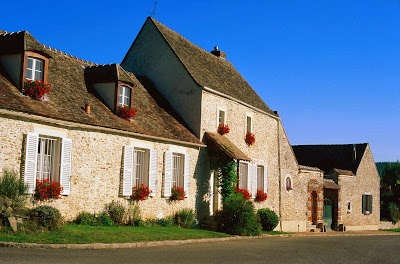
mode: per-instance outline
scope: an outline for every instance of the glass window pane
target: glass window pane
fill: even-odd
[[[39,72],[35,71],[35,76],[34,80],[43,80],[43,76],[42,72]]]
[[[118,100],[119,105],[122,105],[123,103],[123,99],[122,95],[119,95],[119,102]]]
[[[27,69],[26,75],[26,79],[31,80],[33,80],[33,71],[31,69]]]
[[[36,59],[36,65],[35,70],[40,71],[44,70],[43,69],[43,64],[42,60]]]
[[[32,69],[33,65],[33,59],[32,58],[28,58],[27,63],[27,68]]]
[[[128,106],[129,106],[129,99],[130,98],[126,97],[124,99],[124,104]]]

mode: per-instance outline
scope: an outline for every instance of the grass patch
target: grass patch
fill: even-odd
[[[400,228],[395,228],[391,229],[384,229],[383,231],[397,232],[400,232]]]
[[[227,234],[197,229],[185,229],[174,226],[170,227],[140,227],[118,226],[105,227],[99,226],[91,226],[71,224],[66,224],[57,231],[31,234],[17,233],[13,233],[2,230],[0,233],[0,242],[7,242],[31,243],[52,244],[77,244],[100,243],[127,243],[149,241],[180,240],[206,238],[211,238],[230,237]]]
[[[262,231],[262,234],[274,235],[289,234],[291,234],[287,232],[275,231]]]

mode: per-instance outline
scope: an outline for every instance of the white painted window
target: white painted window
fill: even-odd
[[[123,107],[130,107],[131,97],[131,89],[128,87],[124,86],[120,86],[119,96],[118,105],[118,106]]]
[[[226,124],[226,112],[223,110],[219,109],[218,114],[218,125],[222,125]]]
[[[168,198],[171,194],[171,189],[176,186],[183,188],[186,194],[186,197],[189,197],[190,181],[190,155],[183,151],[174,151],[172,148],[172,151],[167,151],[165,154],[165,168],[164,183],[163,196]]]
[[[29,80],[36,81],[34,80],[39,80],[43,81],[43,77],[44,61],[40,59],[32,57],[28,57],[27,60],[26,79]]]
[[[34,133],[28,133],[26,141],[25,164],[24,181],[28,186],[28,193],[33,193],[36,185],[36,180],[48,179],[51,181],[55,181],[59,182],[63,188],[62,194],[67,196],[70,192],[70,183],[72,154],[72,141],[68,138],[55,138],[45,135],[41,135]]]
[[[264,192],[265,192],[264,187],[264,166],[260,165],[257,165],[257,183],[256,190],[260,190]]]
[[[240,162],[239,165],[239,188],[241,189],[250,190],[248,189],[249,185],[248,183],[249,181],[249,164],[245,162]]]
[[[122,194],[125,196],[130,196],[132,193],[132,188],[143,185],[148,186],[151,191],[151,196],[157,196],[157,186],[158,164],[158,155],[157,151],[150,148],[144,148],[140,146],[126,145],[124,148],[123,183]]]

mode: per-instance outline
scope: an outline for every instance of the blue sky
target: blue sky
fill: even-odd
[[[303,1],[287,0],[243,1],[175,1],[158,0],[155,18],[202,48],[210,51],[216,45],[227,54],[227,59],[232,63],[272,109],[279,112],[291,144],[332,144],[369,142],[376,161],[395,161],[400,159],[400,0],[357,0]],[[27,30],[42,43],[84,59],[98,63],[120,62],[146,19],[153,12],[154,0],[130,1],[80,1],[76,0],[62,1],[42,1],[29,12],[20,7],[32,6],[32,2],[23,0],[3,2],[0,20],[0,28],[9,31]]]

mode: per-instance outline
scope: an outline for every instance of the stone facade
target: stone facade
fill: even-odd
[[[82,129],[63,126],[61,121],[57,121],[57,125],[48,123],[41,124],[27,120],[18,120],[8,117],[0,116],[0,129],[2,133],[0,137],[1,153],[0,168],[20,172],[23,177],[25,136],[29,132],[34,132],[37,128],[63,133],[72,140],[72,157],[71,190],[70,194],[48,204],[59,209],[66,220],[71,220],[79,213],[83,211],[98,213],[104,209],[105,204],[115,201],[120,201],[127,205],[128,198],[121,196],[121,186],[123,150],[125,145],[140,142],[149,144],[158,152],[157,195],[139,203],[144,218],[153,218],[167,216],[182,208],[195,208],[198,189],[197,183],[203,175],[204,161],[199,160],[199,147],[172,144],[161,140],[155,140],[151,141],[136,137],[123,135],[117,131],[108,133],[100,132],[96,129]],[[172,147],[181,149],[190,155],[190,185],[189,196],[183,201],[170,202],[168,198],[162,196],[164,173],[164,153]]]

